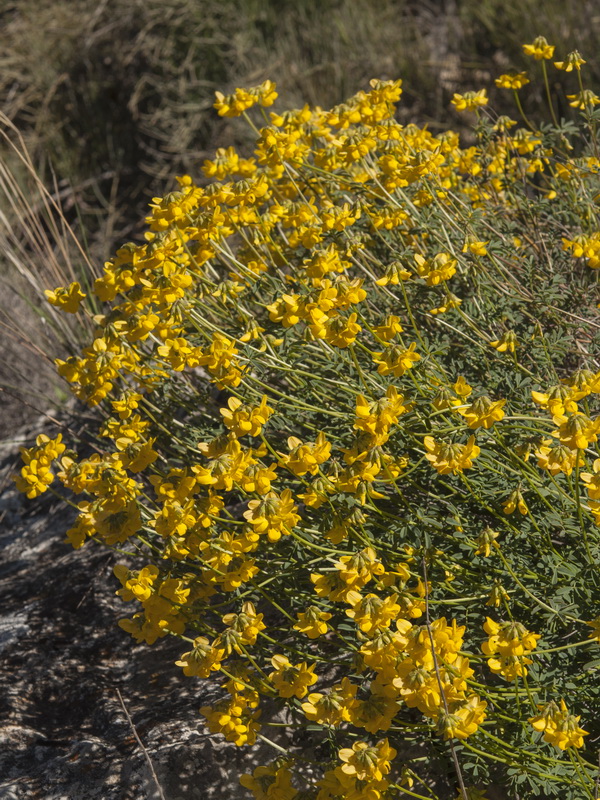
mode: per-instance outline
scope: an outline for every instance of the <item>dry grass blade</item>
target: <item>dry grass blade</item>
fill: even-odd
[[[156,787],[161,800],[165,800],[165,796],[164,794],[148,752],[140,738],[132,719],[124,703],[121,693],[117,687],[115,690],[121,706],[131,728],[135,738],[142,751],[147,762],[151,775]]]
[[[31,411],[23,401],[26,396],[37,398],[36,402],[41,402],[40,410],[66,396],[53,368],[53,358],[70,353],[91,329],[92,320],[81,315],[75,320],[59,312],[47,302],[44,290],[77,281],[88,288],[93,275],[92,264],[63,210],[60,195],[50,193],[41,179],[20,133],[5,115],[0,112],[0,137],[4,157],[0,162],[0,280],[3,290],[0,296],[0,318],[2,349],[2,362],[0,368],[0,385],[10,390],[10,394],[3,393],[1,433],[24,421]]]

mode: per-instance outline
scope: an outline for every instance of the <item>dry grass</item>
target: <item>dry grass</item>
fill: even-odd
[[[6,437],[35,410],[43,410],[64,400],[66,395],[54,371],[51,357],[68,354],[74,350],[86,327],[80,320],[75,323],[45,302],[44,287],[67,284],[74,280],[91,280],[94,268],[62,209],[60,191],[50,192],[41,179],[22,138],[7,118],[0,114],[1,136],[7,156],[0,163],[0,250],[2,254],[0,318],[0,334],[3,344],[0,366],[0,385],[3,412],[0,418],[0,436]]]

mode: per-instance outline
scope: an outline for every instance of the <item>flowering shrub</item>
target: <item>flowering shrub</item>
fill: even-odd
[[[121,598],[133,604],[132,615],[118,623],[140,643],[171,635],[181,640],[181,677],[220,680],[222,700],[200,710],[210,730],[239,745],[277,738],[275,760],[240,779],[257,800],[414,797],[484,798],[487,787],[499,784],[508,798],[598,796],[600,592],[600,450],[597,284],[600,250],[596,95],[582,87],[580,55],[571,54],[555,66],[576,75],[581,121],[535,127],[493,114],[483,89],[453,98],[455,106],[473,114],[473,143],[463,147],[457,134],[398,124],[393,117],[402,82],[378,81],[337,108],[266,112],[278,96],[271,82],[216,99],[220,116],[245,115],[257,136],[252,158],[224,148],[202,167],[208,183],[181,176],[178,190],[152,202],[144,243],[123,245],[93,288],[104,309],[89,347],[56,365],[81,400],[98,409],[100,422],[91,455],[82,456],[43,435],[26,451],[17,486],[33,498],[60,480],[80,513],[66,537],[78,549],[90,538],[136,558],[115,568]],[[48,293],[48,302],[74,314],[86,297],[77,284]],[[541,36],[524,51],[545,66],[554,50]],[[523,72],[498,77],[498,85],[516,93],[530,80]],[[284,731],[271,712],[286,707]]]

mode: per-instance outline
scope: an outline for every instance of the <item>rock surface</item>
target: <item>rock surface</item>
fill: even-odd
[[[118,584],[111,571],[116,556],[91,542],[77,552],[62,540],[72,518],[63,504],[48,492],[32,502],[16,492],[9,476],[20,466],[17,442],[0,448],[0,800],[159,800],[160,794],[147,762],[151,760],[165,800],[207,800],[218,797],[228,800],[247,797],[237,778],[263,755],[259,748],[239,749],[207,733],[197,709],[215,698],[216,685],[185,677],[173,663],[181,654],[181,644],[164,638],[151,647],[137,644],[117,626],[117,620],[131,611],[115,594]],[[147,754],[139,745],[119,699],[118,689]],[[32,430],[21,437],[29,443],[36,437]]]

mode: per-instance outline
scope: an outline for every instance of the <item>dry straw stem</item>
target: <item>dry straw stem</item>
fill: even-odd
[[[76,280],[87,286],[94,274],[92,264],[63,211],[60,194],[50,192],[39,175],[21,134],[6,116],[0,112],[0,140],[6,157],[0,161],[0,278],[5,288],[0,300],[0,327],[2,331],[3,355],[0,383],[15,395],[12,401],[5,395],[3,400],[4,424],[8,432],[24,412],[22,401],[27,394],[43,398],[55,395],[60,385],[53,373],[52,357],[72,350],[92,329],[91,320],[85,318],[76,322],[61,314],[47,303],[43,290]]]
[[[160,784],[155,770],[149,754],[142,741],[139,735],[131,717],[126,707],[119,689],[115,687],[115,691],[118,697],[121,706],[135,738],[143,753],[148,765],[152,778],[157,789],[160,800],[166,800],[164,793]]]

